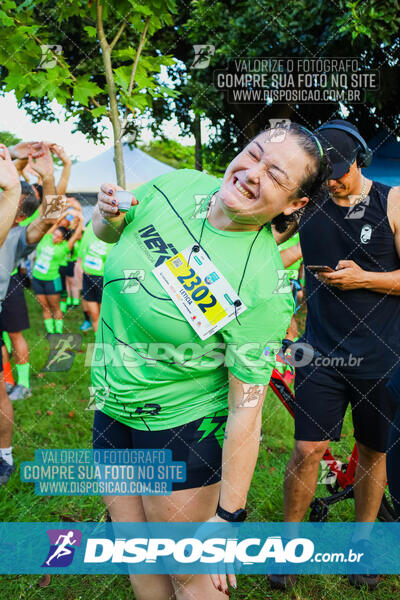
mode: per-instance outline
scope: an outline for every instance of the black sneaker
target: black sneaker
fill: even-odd
[[[370,541],[365,539],[362,539],[353,544],[353,550],[364,554],[363,562],[366,563],[368,573],[364,574],[349,574],[348,577],[350,584],[358,588],[365,586],[369,589],[375,589],[380,579],[379,574],[372,574],[368,571],[374,571],[373,551],[373,547]]]
[[[297,580],[297,574],[266,574],[267,579],[272,587],[276,589],[284,590],[288,590],[292,588],[296,584]]]
[[[1,457],[0,458],[0,486],[6,484],[14,471],[15,471],[15,464],[11,465]]]

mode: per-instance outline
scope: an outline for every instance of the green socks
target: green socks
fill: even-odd
[[[63,312],[65,314],[67,310],[67,302],[63,300],[61,300],[60,303],[60,308],[61,312]]]
[[[72,305],[75,306],[79,306],[80,302],[80,298],[74,298],[76,297],[72,298]]]
[[[44,322],[47,334],[48,333],[63,333],[63,319],[45,319]]]
[[[6,347],[9,354],[11,354],[12,350],[12,347],[10,338],[7,332],[3,331],[2,335],[4,343]]]
[[[63,334],[63,319],[56,319],[54,320],[55,326],[55,333]]]
[[[28,388],[30,387],[29,382],[30,366],[30,362],[23,364],[16,364],[17,376],[18,377],[17,382],[18,384]]]
[[[44,319],[44,322],[47,334],[48,333],[55,333],[54,323],[53,319]]]

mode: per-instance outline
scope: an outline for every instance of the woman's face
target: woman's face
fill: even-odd
[[[60,221],[59,225],[63,227],[68,228],[70,223],[69,222],[65,217],[62,221]]]
[[[233,159],[227,168],[219,194],[220,207],[226,216],[237,223],[261,225],[271,220],[280,213],[288,215],[305,205],[308,201],[307,197],[294,198],[296,191],[304,179],[307,165],[316,168],[310,164],[310,157],[298,144],[296,137],[287,133],[283,141],[274,141],[270,129],[261,134],[245,147],[243,151]]]
[[[62,242],[63,240],[63,235],[61,231],[57,229],[53,234],[52,239],[52,240],[54,244],[58,244]]]

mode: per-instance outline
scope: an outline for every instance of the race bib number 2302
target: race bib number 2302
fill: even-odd
[[[247,308],[240,300],[240,305],[235,306],[234,302],[238,303],[239,297],[221,273],[207,256],[201,248],[198,252],[192,251],[192,245],[166,261],[161,265],[153,269],[153,273],[183,315],[201,339],[205,340],[228,323]],[[190,254],[190,264],[187,263]]]

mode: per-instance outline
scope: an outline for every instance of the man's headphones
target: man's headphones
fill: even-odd
[[[357,162],[357,166],[362,168],[367,167],[371,164],[373,156],[373,151],[368,147],[366,142],[358,132],[349,127],[345,125],[337,124],[328,124],[323,125],[316,130],[316,132],[320,132],[327,129],[334,129],[343,131],[347,133],[357,140],[361,146],[358,150],[355,158]]]

